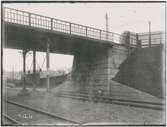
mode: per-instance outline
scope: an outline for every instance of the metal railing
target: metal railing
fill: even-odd
[[[141,44],[141,48],[150,47],[150,46],[152,47],[157,46],[163,44],[165,40],[163,39],[165,39],[164,35],[166,35],[161,31],[153,31],[155,32],[151,32],[149,36],[149,34],[148,32],[142,33],[138,33],[138,42],[139,40]],[[130,37],[131,35],[130,39],[134,39],[130,41],[130,45],[136,47],[137,47],[138,43],[137,45],[137,42],[135,38],[136,38],[136,33],[130,33]],[[149,37],[150,35],[151,37],[151,45],[149,45]]]
[[[67,34],[83,36],[84,37],[91,38],[99,40],[107,41],[117,43],[119,44],[121,40],[121,42],[125,40],[125,37],[119,34],[111,32],[107,32],[103,30],[98,29],[91,27],[78,24],[65,21],[58,19],[40,15],[27,12],[9,8],[5,7],[3,7],[3,20],[6,22],[8,22],[23,25],[24,25],[32,27],[40,28],[53,31],[62,32]]]

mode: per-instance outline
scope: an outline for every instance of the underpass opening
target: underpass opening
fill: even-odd
[[[3,48],[3,75],[4,85],[6,88],[6,85],[9,86],[11,85],[11,87],[15,86],[16,87],[22,87],[23,69],[23,63],[22,50],[10,49],[5,48],[4,50]],[[73,57],[72,55],[66,55],[62,54],[50,53],[50,67],[49,71],[51,87],[54,87],[59,84],[63,82],[70,74],[72,69]],[[46,53],[42,52],[36,52],[35,69],[35,74],[39,76],[39,77],[35,79],[37,87],[42,88],[40,87],[46,88],[46,76],[47,72],[46,67]],[[25,65],[26,71],[26,87],[30,87],[29,88],[33,87],[34,82],[33,76],[34,72],[33,71],[34,67],[33,62],[33,51],[28,51],[26,54],[26,67]],[[12,63],[11,61],[12,59]]]
[[[73,55],[61,54],[54,53],[50,53],[50,60],[49,75],[50,85],[50,89],[55,88],[59,85],[60,85],[65,82],[65,81],[70,80],[73,61],[73,57],[74,57]],[[40,81],[41,87],[46,87],[47,81],[46,82],[47,78],[47,73],[48,75],[46,64],[47,63],[46,58],[46,53],[40,52],[39,51],[37,55],[41,54],[40,55],[41,59],[40,63],[43,67],[43,70],[41,70],[40,75]]]

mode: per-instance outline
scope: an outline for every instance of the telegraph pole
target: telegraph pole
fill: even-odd
[[[149,21],[149,47],[151,47],[151,21]]]
[[[106,40],[108,40],[108,15],[107,12],[105,18],[106,16]]]

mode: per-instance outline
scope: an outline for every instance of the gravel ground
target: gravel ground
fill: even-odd
[[[2,123],[5,124],[10,125],[14,125],[16,123],[11,122],[11,121],[4,117],[2,117],[3,119]]]
[[[83,123],[92,123],[90,124],[97,123],[101,123],[122,124],[163,124],[165,123],[164,112],[165,111],[141,108],[131,107],[120,105],[113,104],[99,103],[85,101],[77,100],[69,98],[56,97],[52,94],[53,93],[49,94],[43,91],[41,91],[34,93],[29,94],[31,95],[25,96],[18,96],[17,94],[19,90],[15,90],[7,89],[5,93],[6,96],[5,97],[13,100],[13,101],[32,106],[33,107],[46,111],[53,113],[62,117],[77,121]],[[10,95],[11,92],[11,97]]]
[[[161,103],[165,103],[163,102],[164,100],[151,95],[145,92],[140,91],[134,88],[129,87],[125,85],[119,83],[111,80],[110,82],[111,84],[111,97],[115,99],[121,99],[125,100],[140,101],[150,102]],[[52,91],[56,93],[60,92],[60,94],[62,90],[67,92],[68,94],[68,91],[75,93],[78,93],[83,92],[81,93],[85,92],[81,90],[83,90],[81,85],[79,84],[76,85],[70,81],[67,81],[63,83],[52,90]]]
[[[64,123],[62,124],[66,124],[69,123],[63,120],[58,119],[51,117],[35,112],[31,110],[20,107],[17,106],[9,103],[3,102],[4,108],[4,113],[11,117],[17,121],[25,125],[35,125],[42,124],[40,125],[45,124],[45,125],[47,124],[49,125],[50,124],[54,125]],[[4,124],[9,124],[9,123],[4,121]]]

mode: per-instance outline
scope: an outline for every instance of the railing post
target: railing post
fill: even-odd
[[[125,40],[125,45],[127,46],[128,52],[128,57],[130,55],[130,51],[131,43],[131,39],[130,32],[127,32]]]
[[[19,23],[19,21],[18,18],[19,20],[18,15],[18,9],[16,12],[16,23]],[[29,18],[28,21],[29,23]]]
[[[108,31],[106,31],[106,40],[108,40]]]
[[[137,33],[136,36],[136,42],[137,48],[141,48],[142,47],[141,45],[142,43],[140,39],[139,41],[139,37]]]
[[[86,28],[86,38],[87,36],[87,26]]]
[[[51,30],[53,30],[53,18],[51,18]]]
[[[162,37],[161,36],[161,31],[160,34],[160,45],[162,42],[161,41]]]
[[[101,39],[101,29],[100,31],[100,41]]]
[[[69,23],[69,29],[71,35],[71,23]]]
[[[29,26],[31,26],[31,13],[28,13],[29,18],[28,22],[29,20]]]
[[[114,33],[112,33],[112,40],[114,43]]]
[[[136,44],[138,48],[139,41],[138,34],[136,32]]]

